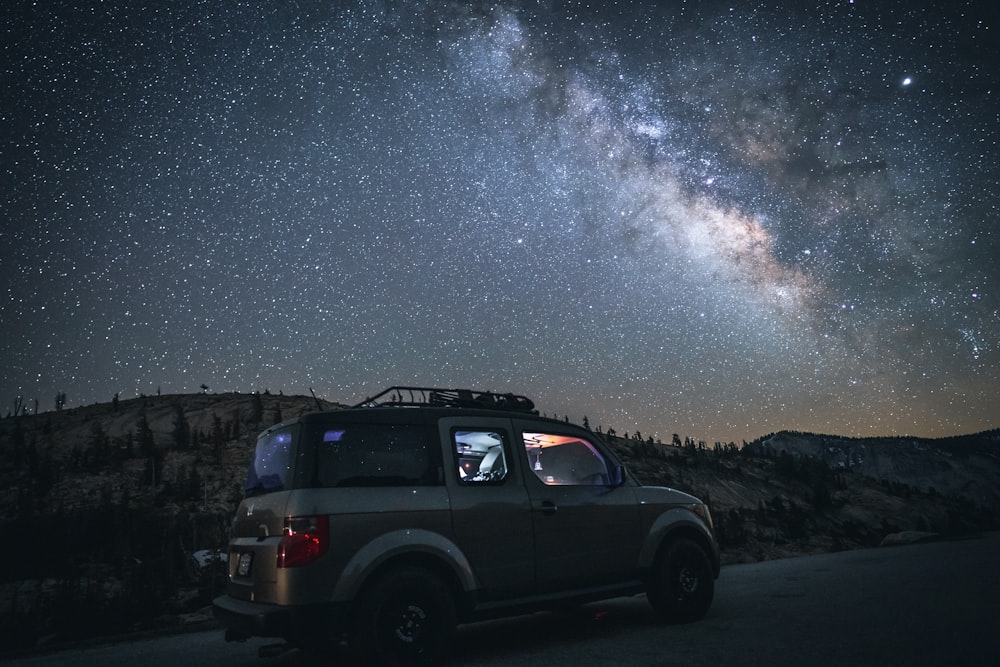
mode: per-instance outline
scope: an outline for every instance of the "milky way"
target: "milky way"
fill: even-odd
[[[1000,426],[1000,212],[996,192],[1000,179],[1000,20],[992,2],[870,2],[855,0],[788,10],[785,3],[739,2],[513,4],[385,3],[166,3],[154,9],[128,3],[10,3],[3,29],[0,159],[3,294],[0,303],[0,404],[13,407],[18,396],[46,411],[61,391],[70,406],[144,394],[213,391],[309,393],[351,404],[393,383],[525,392],[548,414],[669,440],[672,434],[735,442],[783,429],[854,435],[949,435]]]

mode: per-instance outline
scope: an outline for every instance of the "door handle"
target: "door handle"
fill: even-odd
[[[558,509],[557,505],[551,501],[540,501],[534,510],[539,511],[546,515],[551,515],[555,514]]]

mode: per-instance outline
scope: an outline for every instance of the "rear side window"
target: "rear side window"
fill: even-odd
[[[391,486],[427,486],[441,483],[439,447],[427,427],[420,425],[348,424],[340,426],[326,426],[318,430],[316,446],[316,473],[312,486],[328,487]]]
[[[276,431],[266,432],[259,437],[256,444],[254,459],[249,469],[245,485],[246,496],[259,495],[292,487],[294,446],[294,436],[297,431],[294,427],[287,427]]]
[[[508,477],[508,466],[505,451],[505,438],[502,432],[490,430],[472,430],[456,429],[451,433],[458,464],[458,477],[461,484],[477,485],[482,484],[500,484]]]

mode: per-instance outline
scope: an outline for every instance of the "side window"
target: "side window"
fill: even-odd
[[[523,432],[524,447],[529,467],[545,485],[610,485],[610,477],[606,459],[594,445],[586,440],[578,437],[538,432]]]
[[[258,438],[255,449],[254,460],[248,471],[244,492],[249,496],[291,488],[292,484],[292,477],[295,435],[298,431],[293,427],[286,427],[276,431],[268,432]]]
[[[425,426],[413,425],[370,425],[328,426],[320,431],[317,446],[316,485],[324,487],[392,486],[426,486],[440,483],[433,453],[437,448]]]
[[[451,434],[458,467],[458,475],[460,483],[469,485],[502,483],[508,476],[509,468],[506,458],[503,433],[491,430],[454,429]]]

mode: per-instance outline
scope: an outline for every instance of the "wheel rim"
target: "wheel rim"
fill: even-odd
[[[379,635],[387,651],[402,662],[421,661],[433,644],[438,622],[435,618],[433,610],[426,605],[419,602],[399,600],[386,606],[379,618]]]
[[[681,595],[691,595],[697,592],[699,585],[699,576],[694,570],[688,567],[681,567],[678,576],[679,591]]]
[[[427,613],[418,605],[410,604],[401,609],[398,614],[393,633],[398,640],[405,644],[413,644],[419,642],[427,628]]]
[[[401,568],[389,572],[374,582],[360,599],[352,622],[348,639],[353,652],[360,662],[401,666],[429,665],[447,652],[456,621],[454,603],[446,584],[434,574],[422,569],[412,568]]]

